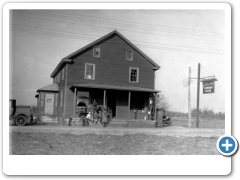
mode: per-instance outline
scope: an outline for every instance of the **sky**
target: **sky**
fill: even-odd
[[[114,10],[15,10],[10,13],[11,17],[10,26],[10,90],[9,94],[11,98],[17,99],[17,105],[27,105],[36,106],[36,90],[53,83],[50,75],[56,66],[64,57],[114,30],[117,30],[159,65],[161,66],[160,70],[156,71],[155,84],[155,89],[160,90],[169,102],[171,111],[187,112],[188,108],[188,88],[187,84],[189,69],[191,67],[191,74],[192,78],[197,78],[197,67],[199,62],[201,65],[201,77],[215,76],[218,81],[215,82],[215,94],[202,94],[202,84],[200,88],[200,109],[208,108],[216,112],[225,112],[225,17],[224,10]],[[196,108],[197,86],[197,81],[192,79],[191,84],[191,107]]]

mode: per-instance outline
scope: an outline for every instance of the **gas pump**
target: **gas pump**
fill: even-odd
[[[153,97],[150,97],[149,100],[148,115],[148,120],[152,120],[154,117],[154,109],[153,105],[154,107],[153,102]]]

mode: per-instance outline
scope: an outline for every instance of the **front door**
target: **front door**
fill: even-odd
[[[110,91],[109,93],[108,91],[107,98],[107,104],[109,111],[110,109],[110,113],[112,117],[112,118],[116,117],[116,102],[117,98],[116,100],[117,95],[115,91]]]
[[[54,94],[45,94],[45,114],[48,115],[53,115],[53,112],[54,108],[53,110],[54,104]]]

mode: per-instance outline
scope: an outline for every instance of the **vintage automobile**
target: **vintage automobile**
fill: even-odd
[[[27,124],[33,124],[37,123],[37,119],[33,112],[33,111],[30,106],[16,106],[16,100],[14,99],[10,99],[9,102],[9,120],[14,122],[17,126],[23,126]]]

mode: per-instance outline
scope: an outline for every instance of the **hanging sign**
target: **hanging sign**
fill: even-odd
[[[214,78],[215,79],[202,80],[203,86],[203,94],[214,93],[215,91],[215,83],[216,79]]]

